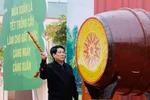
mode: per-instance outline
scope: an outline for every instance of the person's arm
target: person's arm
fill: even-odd
[[[42,60],[40,66],[40,70],[39,68],[40,72],[40,78],[43,79],[47,79],[48,74],[47,69],[47,65],[46,61],[47,57],[44,52],[41,52],[41,58]]]

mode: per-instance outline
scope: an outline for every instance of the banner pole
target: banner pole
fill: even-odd
[[[32,100],[36,100],[35,97],[34,90],[32,90]]]
[[[38,95],[37,89],[35,89],[35,92],[37,100],[39,100]]]

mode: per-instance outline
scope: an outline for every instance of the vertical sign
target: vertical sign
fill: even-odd
[[[38,50],[33,42],[29,36],[27,32],[28,31],[32,34],[41,47],[44,48],[44,44],[42,39],[41,37],[44,30],[44,26],[43,23],[46,13],[46,1],[44,0],[5,0],[4,3],[4,8],[7,9],[7,10],[3,17],[2,32],[0,35],[0,45],[5,45],[6,47],[4,51],[4,62],[3,66],[4,72],[3,76],[4,78],[4,89],[7,90],[26,90],[38,88],[42,83],[42,80],[39,78],[34,78],[34,74],[39,70],[39,66],[41,61],[40,54]]]

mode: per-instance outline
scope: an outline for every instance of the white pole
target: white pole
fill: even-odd
[[[32,100],[39,100],[38,95],[37,89],[33,90],[32,91]]]
[[[3,100],[8,100],[8,91],[5,91],[4,89],[3,93],[4,95],[3,96]]]
[[[32,90],[32,100],[36,100],[35,97],[34,90]]]
[[[4,92],[3,87],[3,83],[2,76],[0,76],[0,100],[3,100],[3,90]]]
[[[35,99],[39,100],[38,96],[38,92],[36,88],[35,90],[35,93],[37,98]]]

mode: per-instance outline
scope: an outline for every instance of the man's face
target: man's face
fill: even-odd
[[[58,48],[56,54],[53,54],[53,56],[56,62],[57,61],[58,63],[62,63],[65,59],[66,55],[64,49],[60,48]]]

